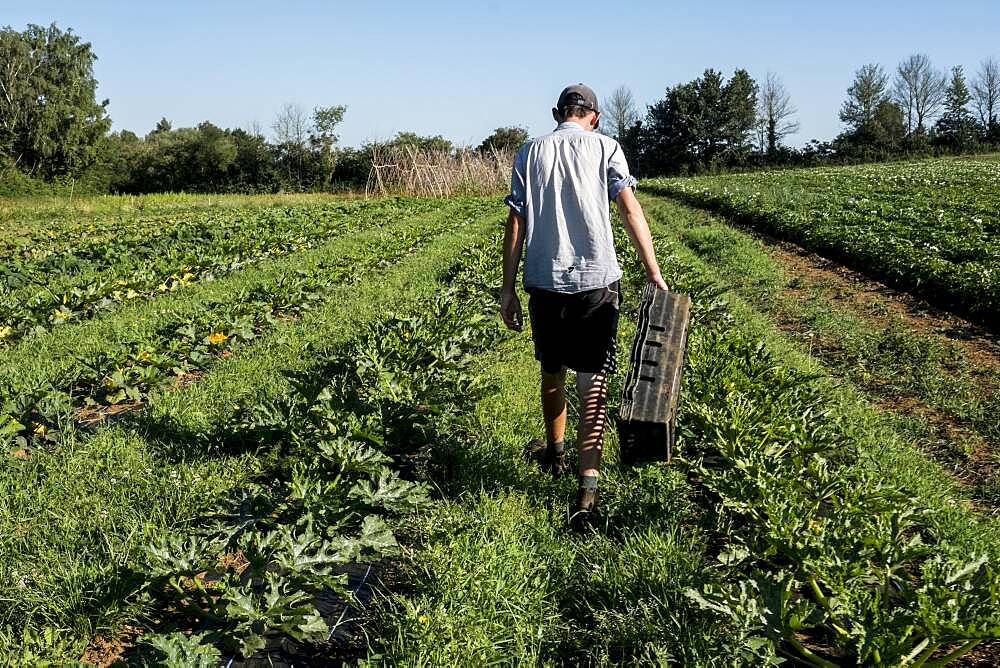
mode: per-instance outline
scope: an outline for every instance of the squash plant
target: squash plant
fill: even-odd
[[[785,367],[764,348],[737,331],[711,327],[692,337],[683,416],[684,465],[713,495],[723,547],[719,555],[719,583],[688,593],[693,602],[742,624],[751,619],[757,631],[801,664],[832,667],[845,661],[866,665],[942,665],[961,656],[983,640],[1000,637],[1000,576],[984,556],[967,555],[938,540],[928,528],[928,512],[903,490],[895,489],[849,463],[855,455],[815,378]]]
[[[158,633],[142,637],[147,660],[164,661],[169,654],[193,656],[192,642],[170,635],[170,626],[202,629],[197,641],[248,657],[265,648],[268,637],[283,636],[305,644],[323,641],[333,632],[315,608],[315,594],[328,589],[351,601],[343,567],[350,563],[377,561],[397,554],[398,547],[388,519],[397,514],[416,511],[430,502],[426,486],[400,477],[395,458],[430,449],[486,389],[470,372],[474,352],[489,346],[500,335],[497,324],[476,312],[475,301],[460,300],[451,291],[436,298],[422,315],[392,318],[363,330],[352,343],[319,356],[310,371],[286,373],[290,392],[280,399],[242,408],[226,431],[266,434],[277,454],[277,465],[261,481],[220,502],[217,511],[188,533],[164,536],[149,547],[147,579],[160,609],[173,611],[173,620]]]

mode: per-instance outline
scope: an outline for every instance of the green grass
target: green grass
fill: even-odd
[[[430,515],[413,517],[403,530],[413,548],[403,578],[405,588],[415,587],[416,594],[387,601],[384,637],[376,641],[376,651],[390,663],[413,665],[505,665],[515,660],[545,665],[564,662],[609,665],[667,659],[705,662],[726,645],[724,636],[706,616],[688,606],[682,591],[703,581],[697,511],[686,498],[690,490],[678,471],[656,467],[639,471],[620,471],[616,464],[615,437],[609,437],[604,472],[605,532],[579,536],[567,529],[568,503],[576,482],[571,478],[554,484],[521,459],[521,448],[541,427],[536,389],[539,374],[525,334],[512,338],[485,361],[481,373],[496,387],[490,398],[477,405],[472,442],[456,451],[438,453],[431,479],[445,497]]]
[[[5,601],[0,620],[0,646],[16,647],[21,641],[20,629],[55,632],[49,652],[60,642],[69,644],[60,656],[72,659],[96,634],[115,634],[122,624],[135,620],[149,604],[134,573],[152,536],[183,527],[262,469],[270,453],[256,451],[251,441],[232,449],[233,434],[221,430],[243,402],[255,405],[286,392],[289,386],[280,371],[308,367],[315,355],[342,343],[366,323],[384,317],[387,310],[403,312],[419,309],[442,286],[439,281],[456,256],[499,222],[493,212],[447,225],[430,243],[395,266],[382,267],[367,280],[334,289],[325,305],[216,365],[197,383],[176,392],[157,395],[136,423],[107,427],[82,442],[70,437],[57,448],[26,460],[4,459],[0,480],[5,502],[0,517],[0,535],[12,537],[0,545],[0,597]]]
[[[36,451],[28,461],[6,461],[0,471],[0,525],[4,537],[0,545],[0,585],[3,607],[0,617],[0,648],[19,645],[22,631],[38,632],[46,627],[71,644],[73,653],[61,659],[77,658],[95,634],[113,632],[125,620],[134,619],[143,602],[137,595],[142,583],[135,570],[143,547],[168,528],[189,523],[223,490],[241,486],[255,475],[261,464],[251,455],[217,456],[208,461],[193,455],[190,462],[165,459],[160,445],[131,430],[112,428],[89,440],[66,439],[59,449]]]
[[[781,171],[694,178],[651,181],[646,187],[690,204],[724,214],[748,226],[794,241],[806,248],[835,259],[947,308],[967,315],[994,329],[1000,326],[1000,228],[994,184],[999,172],[997,162],[972,158],[953,160],[931,160],[880,165]]]
[[[615,434],[607,438],[603,479],[604,511],[593,531],[572,534],[566,520],[576,480],[550,481],[522,458],[522,446],[541,432],[537,367],[527,333],[512,335],[481,353],[471,376],[490,386],[468,411],[458,394],[417,441],[386,443],[400,460],[414,462],[409,473],[430,484],[438,501],[429,509],[398,521],[405,548],[395,591],[379,602],[369,638],[373,661],[397,665],[482,665],[524,663],[543,665],[759,665],[790,645],[766,639],[759,611],[770,600],[753,593],[787,570],[798,580],[794,590],[805,604],[816,605],[801,575],[810,569],[845,607],[880,589],[871,584],[883,573],[868,553],[891,533],[893,511],[915,510],[901,518],[940,555],[1000,557],[998,523],[969,511],[946,473],[914,447],[896,422],[873,408],[852,384],[832,376],[802,342],[786,336],[743,293],[781,290],[783,278],[759,247],[720,226],[712,230],[684,207],[657,203],[648,209],[668,282],[697,295],[682,413],[681,457],[675,466],[619,467]],[[323,252],[368,262],[397,245],[402,252],[391,264],[369,266],[362,280],[335,285],[320,304],[216,361],[197,382],[174,392],[151,394],[145,412],[86,438],[70,430],[62,440],[0,464],[0,654],[73,661],[95,635],[114,635],[126,624],[156,625],[154,600],[145,584],[145,546],[169,533],[196,533],[207,511],[232,491],[288,474],[265,438],[241,419],[292,393],[283,371],[309,371],[348,343],[382,335],[366,328],[393,313],[431,314],[431,301],[455,275],[449,269],[487,250],[473,274],[495,292],[499,262],[497,230],[503,213],[492,203],[464,200],[440,213],[337,239]],[[238,299],[248,279],[266,288],[302,262],[320,262],[320,254],[302,253],[173,295],[81,325],[69,326],[3,353],[0,368],[48,379],[83,343],[93,349],[152,327],[125,314],[164,319],[211,292],[216,302]],[[995,609],[972,610],[967,601],[989,587],[952,592],[925,562],[904,562],[903,580],[925,568],[931,594],[961,598],[960,624],[996,613]],[[846,612],[852,627],[886,643],[885,657],[917,640],[887,621]],[[628,259],[620,355],[626,356],[640,273]],[[360,355],[357,362],[378,378],[377,391],[399,394],[391,367],[371,366]],[[408,225],[444,224],[419,244],[393,238]],[[821,483],[835,485],[838,503],[813,507],[812,490]],[[735,284],[724,305],[712,296],[719,280]],[[841,657],[871,656],[838,639]],[[45,363],[44,340],[66,358]],[[884,493],[891,507],[871,506],[870,492]],[[860,579],[841,581],[842,567],[861,571]],[[828,619],[814,628],[817,639],[831,629]],[[790,455],[777,446],[787,442],[803,447]],[[891,493],[885,486],[905,488],[909,498]],[[814,456],[809,447],[840,447]],[[795,550],[811,550],[807,564]],[[429,449],[419,440],[438,436]],[[743,601],[724,599],[739,590]]]
[[[800,332],[786,335],[827,373],[847,379],[867,397],[891,405],[901,397],[910,397],[943,414],[969,434],[966,440],[945,440],[925,418],[914,418],[895,424],[902,440],[921,444],[920,452],[940,457],[946,466],[978,465],[967,461],[972,450],[983,441],[993,449],[1000,447],[1000,377],[994,370],[980,368],[944,334],[914,332],[903,319],[873,304],[863,311],[837,300],[837,292],[828,293],[825,285],[819,284],[801,296],[790,293],[788,287],[803,288],[801,279],[788,273],[769,255],[763,242],[731,227],[717,217],[659,198],[644,199],[649,212],[756,312],[792,324]]]
[[[514,337],[484,361],[482,375],[496,386],[493,395],[478,405],[469,444],[440,451],[427,475],[443,499],[432,514],[411,519],[404,527],[410,549],[401,577],[402,591],[383,601],[379,637],[372,640],[373,656],[396,665],[475,665],[512,663],[513,658],[542,665],[599,665],[677,663],[684,665],[745,665],[763,662],[768,644],[760,645],[749,608],[732,619],[715,615],[695,604],[687,592],[732,584],[761,572],[739,566],[722,567],[715,555],[743,544],[739,511],[714,506],[713,494],[683,477],[706,448],[723,447],[723,443],[699,440],[694,421],[704,418],[724,435],[728,420],[751,414],[760,418],[743,426],[734,421],[734,437],[752,451],[758,434],[780,440],[784,433],[795,435],[795,420],[845,447],[829,456],[847,498],[886,486],[905,489],[914,507],[929,509],[921,518],[935,551],[961,557],[982,553],[998,558],[998,524],[969,511],[948,475],[905,440],[892,419],[874,409],[854,387],[830,376],[800,343],[781,334],[766,317],[732,291],[726,295],[730,317],[719,340],[696,324],[690,347],[692,369],[684,386],[685,465],[619,470],[614,435],[608,439],[604,471],[605,513],[597,531],[581,536],[568,532],[565,514],[575,486],[572,479],[553,484],[520,459],[521,446],[540,431],[536,368],[526,333]],[[715,269],[682,243],[670,242],[696,213],[672,205],[650,211],[654,232],[661,240],[661,264],[670,272],[681,269],[680,284],[703,284],[722,277]],[[732,248],[719,244],[755,285],[781,284],[777,269],[750,244]],[[759,483],[793,485],[769,494],[774,509],[751,496],[727,498],[729,503],[751,502],[769,523],[786,521],[770,512],[779,512],[798,479],[769,478],[778,455],[761,470]],[[747,343],[759,339],[772,357],[751,375],[744,375],[755,363]],[[821,555],[837,554],[837,541],[853,540],[850,530],[839,539],[831,526],[829,544],[818,543]],[[905,637],[876,623],[868,629],[899,641],[905,646]],[[806,522],[814,511],[789,508],[791,522]],[[718,487],[725,474],[708,469],[704,474]],[[769,559],[751,553],[751,559],[767,572]],[[799,416],[801,401],[818,402]],[[783,537],[763,536],[788,550]],[[840,555],[849,565],[858,555],[847,552]]]
[[[435,453],[428,477],[444,498],[430,515],[413,517],[403,530],[412,548],[402,578],[410,595],[393,597],[384,603],[381,638],[374,641],[374,652],[389,663],[411,665],[492,665],[523,661],[542,665],[565,664],[611,665],[673,661],[688,665],[709,665],[716,656],[738,656],[740,635],[690,605],[683,591],[712,579],[705,565],[701,510],[687,497],[693,492],[678,469],[658,467],[624,471],[617,466],[617,437],[607,435],[602,480],[605,513],[598,531],[580,536],[569,531],[566,521],[575,484],[574,475],[556,483],[543,476],[520,455],[524,444],[539,433],[538,368],[530,353],[529,335],[516,335],[485,359],[480,374],[496,389],[476,407],[470,442]],[[631,328],[623,317],[621,355],[627,354]],[[569,434],[575,429],[575,411],[571,410]],[[632,286],[625,299],[635,300],[637,291]]]

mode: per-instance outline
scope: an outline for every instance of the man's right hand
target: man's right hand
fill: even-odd
[[[647,277],[648,281],[653,284],[658,288],[665,291],[670,290],[659,272],[655,274]]]
[[[523,314],[521,304],[515,291],[505,291],[501,293],[501,302],[500,315],[505,325],[510,329],[514,331],[522,331],[523,327]]]

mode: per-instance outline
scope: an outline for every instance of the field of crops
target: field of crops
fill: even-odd
[[[690,239],[691,211],[659,201],[646,202],[667,282],[692,294],[695,304],[681,415],[681,458],[671,467],[619,468],[614,435],[606,446],[603,518],[591,532],[571,533],[565,518],[574,480],[551,481],[522,459],[522,445],[538,433],[537,376],[529,335],[503,332],[495,318],[503,205],[496,199],[150,198],[58,204],[9,203],[0,208],[0,333],[0,654],[16,665],[123,659],[142,665],[216,665],[290,647],[317,663],[362,659],[393,665],[592,664],[770,665],[787,656],[804,665],[943,665],[970,651],[989,651],[1000,632],[1000,524],[966,504],[965,492],[866,401],[723,284],[723,277]],[[350,600],[360,589],[350,565],[376,568],[383,582],[359,621],[327,612],[330,595]],[[626,354],[642,273],[624,244],[625,296],[621,351]]]
[[[650,189],[727,216],[750,227],[798,243],[808,249],[840,261],[905,290],[912,291],[945,308],[973,317],[995,330],[1000,328],[1000,160],[993,158],[961,158],[854,167],[778,171],[650,182]]]

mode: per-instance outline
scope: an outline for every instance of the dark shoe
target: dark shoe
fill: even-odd
[[[600,498],[600,492],[597,487],[587,488],[581,487],[578,491],[578,493],[575,505],[571,508],[570,517],[570,524],[574,531],[580,531],[593,523],[597,516]]]
[[[534,439],[525,446],[525,452],[528,460],[537,462],[542,472],[551,474],[554,479],[558,479],[566,472],[567,468],[565,457],[565,452],[557,452],[552,448],[548,447],[545,441],[541,439]]]

